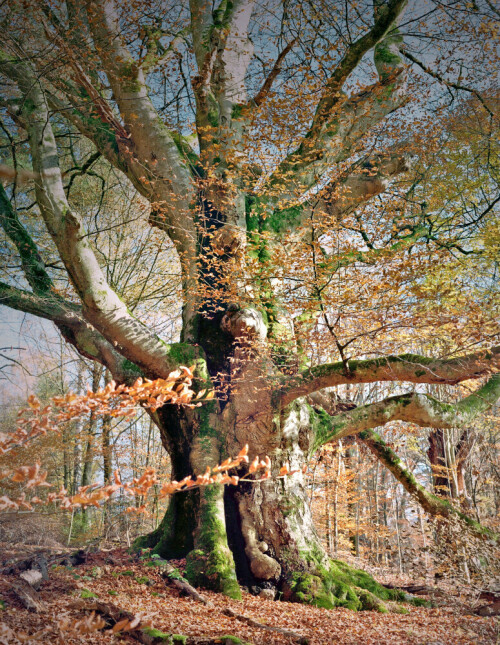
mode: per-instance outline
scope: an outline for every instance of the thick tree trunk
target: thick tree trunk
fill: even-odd
[[[329,560],[313,525],[303,468],[316,448],[317,416],[305,399],[298,399],[281,412],[272,397],[269,381],[273,368],[265,349],[260,352],[236,345],[227,347],[227,356],[231,358],[228,376],[232,382],[229,396],[195,409],[162,408],[155,418],[160,427],[164,444],[172,457],[172,478],[178,480],[191,473],[199,474],[229,455],[235,455],[248,443],[250,458],[269,456],[272,463],[272,478],[258,482],[243,482],[237,487],[211,486],[173,496],[164,519],[154,532],[137,541],[136,547],[149,547],[164,557],[187,557],[186,576],[192,584],[217,590],[234,597],[241,595],[238,584],[273,589],[285,599],[306,602],[326,607],[345,606],[353,609],[370,608],[386,611],[383,600],[402,599],[405,595],[385,589],[365,573],[351,568],[342,562]],[[297,473],[286,477],[276,477],[284,464]]]

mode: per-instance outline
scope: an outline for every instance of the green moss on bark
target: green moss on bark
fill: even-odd
[[[237,581],[233,556],[228,545],[224,518],[223,497],[223,487],[218,485],[205,487],[201,492],[200,514],[195,539],[195,548],[187,555],[185,576],[193,585],[207,588],[220,592],[232,598],[241,599],[241,591]]]
[[[175,494],[170,500],[169,506],[162,520],[156,529],[150,533],[135,540],[132,547],[136,551],[146,548],[152,549],[152,553],[157,554],[166,559],[184,557],[193,547],[193,519],[198,503],[199,491],[195,490]]]

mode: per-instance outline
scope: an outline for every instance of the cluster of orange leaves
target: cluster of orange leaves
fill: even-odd
[[[253,459],[245,476],[230,475],[228,471],[249,462],[247,444],[235,458],[229,458],[213,468],[208,467],[205,473],[194,478],[188,476],[180,481],[163,482],[157,478],[155,468],[147,468],[140,478],[135,478],[130,482],[122,482],[117,470],[114,474],[114,483],[103,486],[96,484],[80,487],[75,495],[69,496],[63,486],[58,492],[49,493],[45,501],[37,497],[33,497],[27,502],[24,493],[17,500],[12,500],[6,496],[0,498],[0,510],[17,510],[21,508],[33,510],[33,504],[56,503],[63,509],[69,510],[91,506],[100,507],[101,502],[105,502],[115,493],[121,489],[126,495],[146,497],[153,485],[162,484],[159,494],[160,498],[182,491],[213,484],[236,485],[241,481],[263,481],[271,478],[271,459],[266,455],[262,460],[258,456]],[[38,486],[51,486],[46,480],[47,473],[40,470],[40,463],[33,466],[24,466],[15,470],[10,480],[21,483],[26,488],[34,488]],[[280,469],[279,478],[295,474],[298,470],[290,470],[287,464]],[[126,512],[146,513],[146,503],[139,507],[133,506],[127,508]],[[261,477],[250,480],[250,476],[263,470]]]
[[[220,464],[212,468],[208,467],[204,473],[193,478],[188,476],[178,482],[176,481],[164,482],[159,493],[159,498],[189,489],[197,488],[213,484],[232,485],[236,486],[242,481],[260,482],[271,478],[271,460],[267,455],[262,459],[257,455],[250,464],[247,473],[242,477],[229,474],[229,470],[238,468],[243,464],[249,463],[247,443],[235,458],[229,458]],[[145,496],[154,484],[161,483],[156,479],[155,470],[151,468],[146,470],[140,479],[134,479],[131,485],[124,485],[124,491]],[[278,479],[298,472],[298,470],[290,470],[288,464],[280,468]],[[129,507],[126,512],[146,512],[146,504],[139,507]],[[250,479],[250,476],[260,471],[264,471],[259,478]]]
[[[88,413],[118,417],[129,417],[135,414],[138,406],[146,407],[154,411],[166,403],[186,405],[201,405],[201,399],[205,400],[212,397],[204,391],[195,396],[191,388],[193,375],[191,369],[182,366],[166,378],[153,381],[138,379],[132,386],[118,385],[113,381],[95,392],[89,391],[84,395],[77,395],[70,392],[64,396],[53,397],[50,404],[43,406],[35,396],[29,396],[28,407],[20,411],[17,430],[8,434],[0,434],[0,456],[15,448],[24,448],[28,443],[50,431],[59,432],[60,425]],[[0,511],[33,510],[33,504],[55,503],[67,510],[92,506],[98,507],[120,489],[127,495],[146,498],[153,485],[161,485],[160,498],[185,490],[213,484],[236,485],[241,481],[262,481],[271,478],[271,461],[267,455],[262,459],[257,456],[249,463],[248,446],[244,446],[236,458],[229,458],[213,468],[207,467],[205,473],[194,478],[189,476],[179,481],[162,482],[158,479],[154,468],[147,468],[140,478],[135,478],[130,482],[122,482],[117,471],[114,474],[114,483],[102,486],[97,484],[80,487],[75,495],[69,496],[63,486],[58,492],[50,492],[44,500],[35,495],[27,501],[25,491],[15,500],[5,495],[0,498]],[[46,480],[47,472],[42,470],[40,463],[0,471],[0,478],[21,484],[25,490],[52,486]],[[239,468],[243,464],[249,464],[248,471],[243,478],[229,473],[231,469]],[[127,512],[146,512],[146,505],[128,507]],[[278,476],[282,478],[298,471],[290,471],[288,466],[283,466]],[[261,477],[253,480],[248,477],[261,471]]]
[[[94,633],[105,628],[107,623],[101,616],[94,611],[80,620],[73,620],[67,617],[63,617],[57,621],[57,628],[60,634],[72,637],[79,637]],[[23,643],[32,642],[39,639],[51,632],[53,628],[49,626],[29,635],[27,633],[20,631],[13,632],[5,623],[0,623],[0,642],[14,642],[14,640]],[[110,633],[114,635],[140,628],[150,626],[150,623],[142,619],[141,615],[136,615],[132,619],[126,618],[119,621],[111,628]]]
[[[119,417],[133,417],[139,406],[155,411],[166,403],[185,405],[200,405],[200,398],[206,399],[211,397],[203,391],[196,396],[191,388],[193,376],[191,369],[183,366],[168,375],[168,379],[157,379],[153,381],[139,378],[132,386],[118,385],[112,380],[103,388],[99,388],[96,393],[89,390],[86,394],[80,395],[70,392],[64,396],[54,396],[48,405],[43,407],[37,396],[31,395],[28,399],[28,407],[19,412],[18,425],[14,432],[6,434],[0,432],[0,456],[15,448],[22,448],[25,444],[50,431],[59,432],[59,426],[90,412],[97,415]]]
[[[192,369],[182,366],[164,379],[148,380],[139,378],[132,386],[118,385],[113,381],[94,392],[89,390],[86,394],[78,395],[70,392],[64,396],[54,396],[48,405],[43,406],[37,397],[32,394],[28,399],[28,407],[19,411],[16,429],[9,433],[0,433],[0,456],[16,449],[21,450],[36,439],[50,432],[59,433],[61,426],[85,414],[119,417],[132,417],[140,406],[154,411],[166,403],[182,405],[201,405],[201,398],[211,398],[203,391],[196,396],[191,387],[193,378]],[[47,473],[41,470],[41,465],[38,463],[0,472],[0,479],[9,479],[14,482],[22,483],[24,490],[51,486],[46,481]],[[14,500],[5,495],[0,498],[0,511],[24,509],[32,510],[32,504],[43,503],[38,497],[32,497],[28,503],[24,491],[21,496]],[[61,489],[60,493],[50,493],[47,502],[60,502],[64,508],[72,508],[77,503],[68,498],[65,490]],[[97,488],[93,486],[81,488],[75,497],[81,496],[82,502],[89,497],[91,505],[99,499],[106,499],[109,495],[94,490],[91,496],[85,497],[88,489]]]

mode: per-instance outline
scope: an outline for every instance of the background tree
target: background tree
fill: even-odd
[[[1,194],[1,222],[30,289],[7,280],[0,285],[2,303],[51,320],[82,355],[104,365],[117,381],[165,377],[180,364],[194,366],[197,390],[214,391],[216,395],[197,409],[166,406],[151,414],[171,459],[174,478],[201,472],[249,444],[249,454],[269,454],[277,471],[283,467],[300,470],[294,476],[228,490],[216,486],[174,495],[162,524],[139,543],[165,555],[187,555],[187,576],[194,582],[238,596],[237,580],[278,585],[286,598],[354,608],[380,606],[377,598],[397,597],[364,574],[328,558],[312,522],[302,470],[319,446],[356,433],[429,513],[456,515],[480,536],[487,530],[424,490],[372,428],[397,420],[435,428],[462,427],[495,402],[500,392],[499,349],[490,347],[497,330],[493,217],[496,200],[495,128],[488,74],[495,64],[491,4],[431,5],[429,11],[405,0],[354,4],[292,2],[261,5],[255,2],[117,3],[106,1],[25,4],[13,1],[4,6],[0,72],[4,80],[4,130],[14,164],[5,172],[15,183]],[[89,174],[97,160],[145,201],[150,223],[170,239],[178,260],[182,301],[181,341],[168,344],[155,330],[149,314],[123,297],[105,261],[98,233],[92,241],[85,225],[86,196],[71,189],[79,176]],[[462,141],[461,156],[445,160],[457,183],[468,186],[452,195],[439,192],[438,161],[447,137],[448,97],[468,96],[460,110],[475,111],[482,126],[476,137],[483,154],[474,155],[475,144]],[[419,384],[450,384],[491,377],[459,402],[442,402],[425,393]],[[366,404],[341,400],[330,388],[359,383],[380,383]],[[175,291],[178,281],[160,285],[136,248],[134,269],[161,304],[162,290]],[[51,239],[40,237],[39,223],[21,221],[24,207],[38,215]],[[474,278],[453,296],[448,287],[462,271]],[[53,272],[64,267],[72,286],[62,293]],[[469,182],[468,168],[481,169],[479,183]],[[427,357],[414,352],[421,346],[432,347]],[[442,336],[451,343],[421,343]],[[33,178],[34,192],[20,180]]]

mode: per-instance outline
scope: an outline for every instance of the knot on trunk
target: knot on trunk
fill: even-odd
[[[222,319],[221,324],[221,328],[233,336],[237,341],[265,341],[267,334],[267,329],[262,315],[257,310],[250,308],[239,309],[236,305],[231,305]]]

